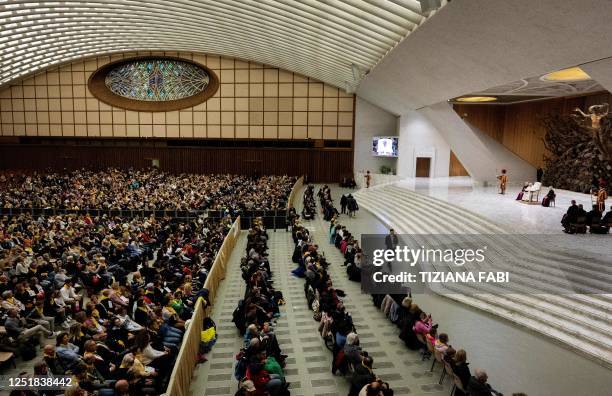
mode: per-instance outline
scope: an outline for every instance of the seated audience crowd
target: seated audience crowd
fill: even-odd
[[[109,168],[101,171],[82,170],[60,173],[37,173],[5,172],[0,175],[0,208],[44,208],[67,209],[121,209],[144,210],[227,210],[234,214],[244,210],[265,210],[284,209],[295,178],[286,176],[264,176],[256,178],[234,175],[172,174],[160,171],[154,168],[141,170]]]
[[[284,304],[282,293],[274,289],[273,285],[272,274],[267,256],[267,244],[268,236],[261,220],[257,219],[253,224],[248,234],[247,241],[246,254],[241,263],[242,276],[246,284],[244,299],[240,300],[238,305],[233,314],[233,321],[240,333],[244,338],[244,346],[236,356],[237,362],[235,366],[234,375],[239,382],[239,389],[236,395],[259,395],[284,396],[289,394],[288,388],[289,384],[285,380],[284,368],[286,356],[282,353],[274,332],[276,318],[280,316],[278,306]]]
[[[37,354],[36,346],[40,345],[42,352],[35,372],[72,376],[79,389],[101,395],[132,394],[159,394],[164,392],[185,331],[197,300],[202,297],[206,304],[208,292],[203,286],[216,255],[232,222],[229,216],[221,221],[203,218],[181,221],[151,218],[92,217],[85,215],[60,215],[35,218],[28,214],[0,219],[0,319],[7,332],[0,342],[0,348],[20,353],[22,359],[33,359]]]

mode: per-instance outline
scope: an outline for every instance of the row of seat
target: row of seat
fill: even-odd
[[[140,209],[113,209],[91,208],[80,209],[58,208],[10,208],[0,207],[0,215],[6,215],[10,216],[22,214],[31,214],[35,216],[43,215],[48,216],[62,214],[90,215],[95,216],[106,215],[128,217],[132,218],[138,216],[150,217],[148,216],[162,217],[183,218],[196,217],[202,215],[206,215],[213,218],[222,218],[226,216],[226,211],[222,210],[207,210],[191,209],[187,210],[175,209],[158,209],[154,210]],[[237,211],[243,217],[247,217],[251,218],[260,217],[286,217],[287,213],[287,209],[277,209],[273,210],[249,210]]]

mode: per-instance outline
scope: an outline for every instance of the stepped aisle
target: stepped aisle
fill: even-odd
[[[289,271],[293,268],[292,257],[294,245],[290,233],[279,229],[276,233],[268,231],[272,271],[275,271],[275,288],[282,291],[286,304],[279,322],[285,323],[282,334],[278,334],[278,339],[284,354],[289,355],[288,380],[291,384],[291,395],[314,396],[343,396],[348,394],[348,386],[343,378],[333,376],[331,372],[331,353],[326,347],[318,332],[319,322],[312,320],[313,313],[308,309],[303,290],[303,280],[293,277]]]
[[[581,353],[595,358],[607,367],[612,367],[612,295],[601,293],[609,290],[612,280],[612,269],[606,259],[580,249],[569,255],[535,243],[525,236],[511,235],[509,231],[493,222],[478,215],[445,202],[390,184],[381,187],[358,191],[355,195],[361,208],[368,210],[385,223],[393,227],[401,234],[482,234],[482,240],[489,241],[488,246],[494,248],[490,252],[493,259],[512,266],[514,281],[510,284],[496,284],[477,289],[465,285],[445,284],[443,289],[436,289],[447,297],[476,307],[547,335]],[[560,293],[570,287],[582,294]],[[500,234],[505,234],[504,238],[491,238]],[[423,237],[416,236],[412,239],[423,241]]]
[[[312,312],[308,310],[303,293],[302,280],[292,277],[289,272],[293,250],[291,234],[281,230],[268,230],[269,263],[273,273],[274,287],[283,293],[286,304],[280,307],[281,316],[277,320],[275,331],[282,352],[287,355],[285,372],[292,396],[335,396],[348,394],[348,389],[343,378],[332,376],[330,366],[331,356],[317,332],[318,323],[312,319]],[[238,302],[244,296],[245,284],[241,276],[240,261],[245,252],[247,231],[243,231],[236,245],[228,266],[226,279],[223,281],[212,316],[217,324],[218,340],[208,357],[209,361],[198,366],[195,371],[191,389],[192,396],[209,395],[233,395],[237,389],[237,381],[233,378],[235,355],[243,345],[243,339],[238,333],[232,319],[232,314]]]
[[[232,314],[239,300],[244,297],[245,285],[241,276],[240,261],[244,255],[247,241],[247,232],[242,230],[228,262],[226,277],[221,284],[212,311],[212,318],[217,326],[217,341],[211,352],[207,356],[209,361],[198,365],[194,371],[190,392],[192,396],[211,395],[233,395],[237,389],[237,382],[233,376],[234,356],[239,350],[243,343],[243,339],[239,334],[232,320]]]

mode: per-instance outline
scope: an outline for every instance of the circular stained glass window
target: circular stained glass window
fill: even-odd
[[[194,64],[172,59],[152,59],[150,60],[138,60],[120,65],[110,70],[105,79],[105,84],[113,93],[130,99],[148,101],[160,101],[177,100],[196,95],[204,90],[208,85],[210,80],[207,72],[203,69]]]
[[[150,111],[168,111],[192,106],[202,102],[214,94],[218,87],[218,80],[215,74],[204,66],[188,60],[169,57],[143,57],[123,60],[106,65],[94,72],[90,78],[89,85],[90,91],[99,99],[111,105],[133,110]]]

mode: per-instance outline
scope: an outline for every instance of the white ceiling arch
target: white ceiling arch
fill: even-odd
[[[148,50],[205,52],[250,60],[282,68],[317,79],[344,89],[354,90],[365,73],[370,70],[392,49],[426,19],[417,0],[146,0],[94,0],[70,1],[0,0],[0,86],[48,67],[88,56],[112,53]],[[352,68],[357,65],[357,74]]]

